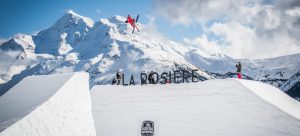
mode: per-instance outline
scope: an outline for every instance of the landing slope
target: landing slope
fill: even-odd
[[[166,136],[200,136],[198,135],[213,136],[219,135],[226,136],[264,136],[268,135],[277,136],[281,136],[290,135],[295,136],[300,135],[300,120],[289,114],[289,111],[285,111],[268,102],[248,87],[251,86],[260,86],[264,87],[262,91],[269,90],[271,86],[254,82],[253,84],[243,83],[234,79],[227,79],[225,80],[210,80],[198,83],[182,84],[163,85],[131,86],[127,87],[117,86],[96,86],[92,88],[92,107],[97,135],[102,136],[117,136],[121,135],[125,136],[140,135],[142,121],[149,120],[154,121],[155,131],[155,135]],[[300,109],[299,104],[292,107],[296,109]],[[292,98],[282,100],[294,102]],[[291,106],[289,102],[284,102],[287,106]],[[278,89],[274,91],[281,92]],[[281,95],[287,95],[283,93]]]

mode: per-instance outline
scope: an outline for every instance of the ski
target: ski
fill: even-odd
[[[137,24],[139,17],[139,13],[136,18],[136,21],[135,21],[132,33],[133,34],[135,30],[135,27],[138,31],[139,33],[140,31],[136,25],[136,22]]]
[[[136,22],[137,24],[139,17],[139,13],[136,18]],[[136,30],[137,29],[140,33],[140,31],[136,25],[135,23]]]
[[[134,33],[135,29],[135,27],[133,27],[132,35]]]
[[[139,17],[139,13],[136,18],[136,22],[137,24]]]

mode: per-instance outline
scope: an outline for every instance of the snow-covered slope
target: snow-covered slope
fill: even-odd
[[[281,90],[285,91],[288,94],[293,97],[295,97],[300,100],[300,68],[299,71],[295,74],[286,82],[281,86]]]
[[[215,79],[197,83],[135,86],[124,86],[98,85],[93,87],[90,95],[89,88],[89,81],[87,73],[67,73],[63,74],[56,74],[45,76],[35,76],[27,77],[0,98],[0,136],[31,135],[43,135],[47,136],[60,135],[72,136],[93,135],[123,136],[140,135],[143,121],[149,120],[154,122],[154,127],[155,135],[178,136],[186,135],[193,136],[204,135],[209,136],[222,135],[226,136],[239,135],[251,136],[255,135],[290,136],[295,136],[300,135],[300,103],[285,94],[275,87],[260,82],[234,79]]]
[[[253,78],[254,79],[269,83],[275,86],[279,87],[293,75],[295,74],[300,67],[300,54],[295,54],[291,55],[272,58],[265,59],[251,60],[236,60],[226,56],[220,57],[219,58],[207,57],[199,56],[199,54],[193,54],[193,52],[192,52],[188,54],[188,59],[189,61],[197,66],[202,68],[210,72],[226,75],[226,73],[231,72],[235,72],[236,68],[235,69],[235,64],[240,61],[241,62],[243,66],[242,70],[243,74],[247,75]]]
[[[281,89],[286,92],[287,91],[289,90],[300,81],[300,68],[297,73],[292,76],[286,83],[281,86]]]
[[[250,72],[254,72],[253,77],[260,77],[262,76],[266,78],[279,79],[288,79],[297,72],[300,67],[300,54],[292,54],[294,55],[290,55],[272,58],[267,59],[251,60],[244,60],[245,64],[248,65],[248,69],[245,70],[245,72],[252,73]]]
[[[36,54],[35,49],[36,46],[32,38],[32,36],[20,34],[19,34],[15,36],[10,40],[4,43],[0,46],[0,84],[3,83],[10,81],[13,77],[14,76],[19,75],[21,72],[32,69],[37,65],[40,64],[46,60],[52,60],[56,59],[51,55],[47,54]],[[42,73],[47,74],[41,70],[37,70],[34,72],[38,73]],[[34,73],[32,73],[28,75],[32,75]]]
[[[109,136],[130,135],[140,135],[142,122],[147,120],[154,121],[154,125],[155,135],[166,136],[181,136],[185,135],[192,136],[200,136],[198,135],[213,136],[219,135],[226,136],[239,135],[248,136],[259,135],[264,136],[270,135],[275,136],[295,136],[300,135],[300,103],[291,98],[274,87],[260,82],[229,79],[223,80],[210,80],[198,83],[182,84],[160,85],[134,86],[125,87],[119,86],[94,86],[92,89],[92,102],[93,113],[97,135],[101,136],[105,135]]]
[[[291,99],[291,97],[287,95],[283,92],[273,86],[266,84],[254,81],[244,80],[237,80],[240,82],[246,87],[253,92],[258,96],[268,102],[273,105],[292,116],[298,119],[300,119],[300,108],[299,110],[300,103],[296,101]]]
[[[101,84],[110,84],[112,79],[117,71],[121,70],[125,75],[125,79],[128,80],[132,73],[137,79],[141,71],[147,72],[156,71],[159,73],[165,71],[198,69],[198,74],[204,79],[212,79],[218,77],[226,77],[228,72],[235,72],[235,65],[238,61],[242,61],[243,67],[243,73],[251,78],[272,84],[278,87],[292,76],[300,66],[299,54],[262,60],[235,60],[223,54],[217,47],[208,45],[194,46],[196,43],[192,41],[187,41],[184,44],[175,42],[161,36],[155,34],[142,24],[137,24],[141,31],[134,34],[131,33],[133,27],[123,22],[127,19],[118,15],[108,18],[102,19],[95,21],[77,14],[71,10],[64,15],[51,27],[42,31],[35,35],[17,35],[0,46],[0,83],[6,83],[19,77],[24,77],[28,75],[62,73],[78,71],[85,71],[90,73],[90,85]],[[218,74],[222,74],[219,76],[214,76]]]
[[[56,136],[60,135],[69,136],[96,136],[91,110],[91,103],[89,89],[89,78],[87,73],[69,73],[67,74],[63,74],[43,76],[36,76],[28,77],[23,80],[4,95],[0,97],[0,136]]]
[[[93,26],[94,22],[90,19],[79,15],[77,14],[71,10],[70,10],[62,17],[51,27],[38,33],[37,36],[34,36],[35,41],[36,45],[36,50],[35,48],[36,53],[46,53],[54,55],[60,55],[65,54],[72,50],[73,48],[77,46],[77,44],[84,40],[85,36],[88,32]]]

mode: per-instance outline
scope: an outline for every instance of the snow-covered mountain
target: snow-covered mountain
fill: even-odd
[[[0,46],[0,76],[1,88],[8,88],[26,76],[36,74],[45,74],[62,73],[78,71],[86,71],[90,73],[90,82],[91,86],[98,84],[110,84],[117,71],[121,70],[125,75],[125,79],[128,81],[132,73],[138,80],[140,72],[145,72],[156,71],[160,73],[165,71],[182,70],[190,71],[192,69],[197,69],[200,80],[219,78],[234,77],[235,65],[238,61],[242,62],[244,75],[251,79],[260,80],[274,85],[278,87],[290,78],[300,67],[300,54],[267,59],[255,60],[236,60],[224,55],[221,51],[209,46],[205,45],[198,47],[185,43],[178,43],[154,34],[147,27],[139,23],[137,24],[142,32],[131,33],[132,27],[124,22],[126,18],[119,16],[114,16],[110,18],[94,21],[86,17],[81,16],[70,10],[64,15],[52,26],[42,31],[35,35],[30,35],[18,34]]]
[[[62,55],[67,53],[77,46],[86,36],[89,31],[93,27],[94,21],[88,18],[81,16],[70,10],[62,17],[51,27],[38,33],[34,38],[35,44],[37,45],[35,49],[36,53],[45,53],[55,55]]]
[[[120,16],[116,16],[106,19],[101,19],[95,22],[90,19],[81,16],[70,10],[64,15],[51,27],[38,33],[37,35],[17,35],[7,42],[0,46],[1,52],[1,74],[1,83],[10,84],[5,82],[11,82],[19,80],[28,75],[35,74],[42,74],[63,73],[77,71],[86,71],[90,73],[91,85],[98,84],[110,84],[115,75],[115,73],[121,69],[125,74],[125,78],[129,79],[132,73],[138,80],[140,72],[146,72],[155,71],[159,73],[166,71],[199,69],[198,74],[201,80],[214,78],[185,59],[185,54],[191,50],[197,50],[194,46],[187,47],[161,37],[154,37],[149,33],[146,32],[146,28],[141,24],[137,24],[143,32],[139,33],[131,34],[132,27],[125,23],[126,18]]]
[[[300,54],[292,54],[294,55],[290,55],[273,58],[254,60],[242,60],[242,61],[247,67],[248,68],[244,69],[244,73],[256,79],[258,79],[264,82],[266,82],[278,87],[280,86],[296,73],[300,67],[300,59]]]
[[[300,100],[300,68],[296,74],[295,74],[287,81],[279,88],[284,91],[291,96],[296,98]]]

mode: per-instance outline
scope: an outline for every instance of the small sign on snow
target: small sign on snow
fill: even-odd
[[[146,120],[148,121],[143,121],[141,129],[141,136],[153,136],[154,134],[154,122],[152,121]]]

